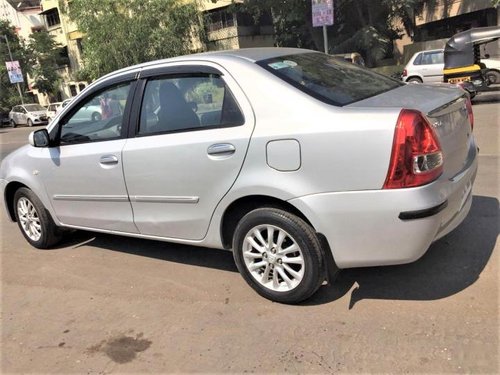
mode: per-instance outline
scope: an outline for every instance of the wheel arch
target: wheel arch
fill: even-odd
[[[6,206],[9,217],[13,222],[16,222],[15,210],[14,205],[14,196],[17,190],[23,187],[30,189],[28,186],[20,182],[16,181],[12,181],[5,187],[4,198],[5,206]]]
[[[422,84],[423,82],[423,77],[420,76],[416,74],[411,74],[413,75],[408,76],[406,80],[406,82],[408,82],[412,79],[418,79]]]
[[[281,199],[265,195],[251,195],[247,196],[241,197],[231,203],[225,210],[222,216],[220,227],[220,232],[222,243],[225,249],[231,249],[232,245],[232,241],[236,227],[241,218],[249,212],[255,209],[264,207],[277,208],[294,214],[302,219],[315,229],[311,222],[301,211],[291,204]]]

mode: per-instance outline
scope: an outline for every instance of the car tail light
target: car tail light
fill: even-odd
[[[472,106],[470,97],[467,97],[466,102],[466,108],[468,113],[469,121],[470,121],[471,129],[473,129],[474,125],[474,118]]]
[[[414,110],[403,109],[400,114],[396,126],[390,163],[386,180],[383,187],[385,189],[393,189],[413,187],[424,185],[436,180],[442,174],[443,168],[443,159],[441,147],[435,132],[430,124],[424,117],[421,112]]]
[[[404,69],[402,75],[404,77],[406,77],[408,73],[407,74],[407,69]]]

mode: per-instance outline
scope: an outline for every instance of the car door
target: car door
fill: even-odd
[[[444,58],[443,51],[429,51],[423,53],[421,64],[422,73],[424,82],[433,83],[442,82],[443,78]]]
[[[181,239],[200,240],[205,236],[213,213],[217,205],[235,181],[243,164],[254,124],[253,112],[242,91],[233,79],[219,68],[204,66],[179,66],[142,72],[141,76],[140,105],[133,136],[129,138],[123,152],[124,174],[134,214],[134,221],[141,234]]]
[[[18,110],[16,122],[18,124],[27,124],[27,118],[28,118],[26,109],[22,106],[20,106]]]
[[[12,109],[11,114],[10,112],[11,120],[14,121],[17,125],[18,121],[18,116],[19,106],[14,106]]]
[[[123,174],[121,153],[126,141],[126,134],[131,102],[136,81],[126,81],[106,85],[102,85],[78,102],[72,104],[67,113],[51,130],[51,138],[55,138],[53,147],[46,149],[44,169],[40,173],[55,212],[59,220],[64,224],[72,226],[124,232],[137,232],[133,219],[132,210],[128,197]],[[123,115],[97,121],[80,121],[79,111],[84,111],[91,101],[101,98],[106,95],[115,94],[127,109]]]

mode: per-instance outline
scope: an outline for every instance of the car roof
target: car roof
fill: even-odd
[[[99,80],[111,77],[118,74],[160,65],[164,63],[196,61],[204,60],[214,62],[219,62],[229,59],[227,58],[245,60],[249,62],[254,62],[269,59],[275,57],[297,54],[308,53],[318,53],[320,52],[305,49],[295,48],[267,47],[260,47],[258,48],[249,48],[230,50],[217,51],[198,53],[197,54],[183,55],[166,59],[156,60],[128,67],[109,73],[101,78]]]

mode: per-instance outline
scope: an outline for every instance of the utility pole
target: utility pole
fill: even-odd
[[[10,48],[9,42],[7,37],[8,36],[4,35],[3,36],[5,39],[9,55],[11,63],[13,60],[14,62],[13,57]],[[17,82],[16,84],[20,97],[22,106],[24,103],[22,93],[19,82]]]

